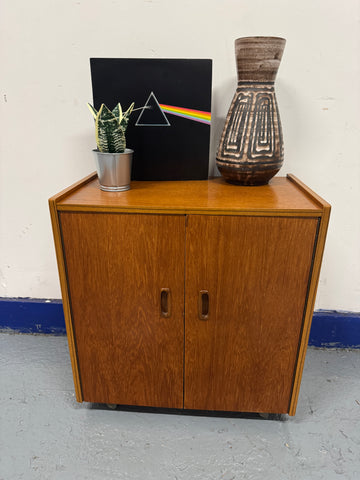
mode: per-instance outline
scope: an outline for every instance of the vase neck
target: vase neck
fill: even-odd
[[[279,68],[286,41],[285,39],[276,37],[248,37],[244,38],[240,38],[235,41],[235,51],[237,68],[238,82],[260,82],[265,83],[270,82],[274,82]]]

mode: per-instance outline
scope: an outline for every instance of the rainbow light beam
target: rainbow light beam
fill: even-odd
[[[203,123],[210,125],[211,119],[211,112],[207,112],[198,110],[172,106],[163,104],[158,104],[165,113],[174,115],[182,117],[191,120]]]

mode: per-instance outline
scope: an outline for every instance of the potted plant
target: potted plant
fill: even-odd
[[[98,112],[94,107],[88,103],[88,106],[95,120],[95,130],[97,147],[94,151],[98,176],[100,184],[100,189],[106,191],[122,191],[130,189],[131,170],[133,150],[126,148],[126,139],[125,134],[129,119],[134,107],[134,103],[131,104],[127,111],[123,113],[122,108],[119,102],[112,111],[103,103]]]

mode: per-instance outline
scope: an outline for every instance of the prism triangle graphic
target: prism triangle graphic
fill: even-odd
[[[141,111],[137,120],[134,126],[170,126],[169,122],[153,92],[151,92],[144,106]]]

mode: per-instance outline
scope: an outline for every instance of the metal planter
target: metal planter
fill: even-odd
[[[95,158],[97,171],[101,190],[113,192],[130,190],[131,172],[133,153],[133,149],[125,149],[125,152],[121,153],[104,153],[97,150],[93,150]]]

